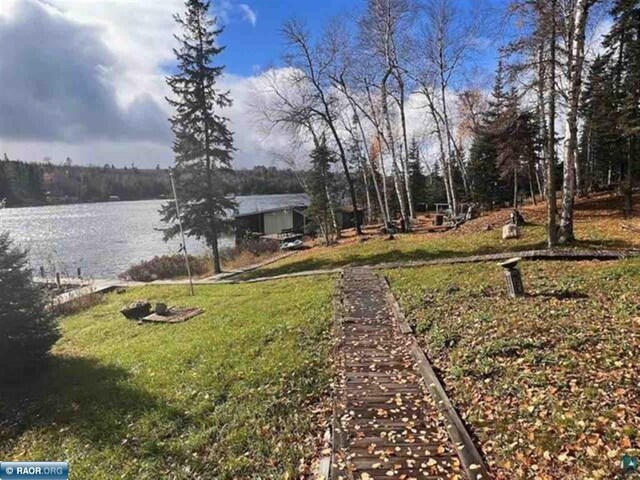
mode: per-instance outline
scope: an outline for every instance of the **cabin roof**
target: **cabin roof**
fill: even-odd
[[[234,218],[241,218],[261,214],[274,212],[293,209],[306,209],[310,203],[309,197],[305,194],[291,194],[287,195],[277,195],[261,196],[257,201],[249,197],[243,199],[238,196],[238,210],[233,214]]]
[[[302,210],[306,209],[309,205],[292,205],[290,206],[285,206],[276,208],[268,209],[261,209],[261,210],[248,213],[240,214],[236,214],[233,218],[241,218],[268,213],[270,213],[287,210]]]

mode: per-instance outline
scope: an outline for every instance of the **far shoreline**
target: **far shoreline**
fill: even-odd
[[[148,198],[146,199],[118,200],[105,200],[93,201],[71,202],[44,203],[38,204],[32,204],[8,206],[4,206],[4,210],[10,210],[30,208],[52,207],[59,206],[85,205],[108,204],[112,204],[136,202],[170,200],[169,198]]]
[[[151,198],[141,199],[119,200],[105,200],[93,201],[71,202],[47,203],[6,206],[4,208],[0,208],[0,212],[3,210],[11,210],[31,208],[52,207],[61,206],[84,205],[113,204],[152,201],[173,201],[173,199],[168,197],[162,198]],[[293,195],[304,195],[304,192],[286,192],[284,193],[256,193],[236,195],[235,198],[258,197],[280,196]]]

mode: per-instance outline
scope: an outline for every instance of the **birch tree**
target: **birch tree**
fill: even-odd
[[[310,112],[326,124],[338,152],[348,187],[350,199],[356,220],[356,235],[362,235],[362,230],[358,220],[358,206],[354,184],[349,167],[345,148],[337,126],[336,98],[331,93],[331,82],[328,74],[330,66],[335,59],[324,50],[321,45],[312,44],[310,36],[303,23],[291,19],[283,27],[282,32],[288,47],[288,52],[284,59],[292,69],[294,81],[307,84],[314,97],[314,101],[310,107]]]
[[[567,110],[565,118],[565,136],[563,146],[563,156],[564,160],[562,198],[562,210],[560,222],[560,234],[559,241],[563,243],[575,241],[573,226],[574,199],[576,194],[576,177],[577,171],[576,164],[577,160],[578,114],[582,89],[582,77],[584,61],[585,38],[587,22],[589,11],[594,2],[593,0],[572,0],[569,5],[567,17],[566,36],[565,40],[567,55],[565,66],[568,85],[567,104]]]

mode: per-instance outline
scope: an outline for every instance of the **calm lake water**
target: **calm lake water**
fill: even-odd
[[[157,230],[163,227],[158,211],[164,200],[83,204],[5,209],[0,209],[0,231],[9,231],[16,245],[29,249],[30,264],[37,275],[42,265],[50,275],[54,270],[74,275],[80,266],[84,277],[103,278],[114,278],[133,264],[159,255],[178,253],[180,242],[177,238],[165,244],[162,232]],[[248,196],[237,198],[240,212],[244,213],[283,206],[293,203],[305,196],[293,194],[287,195]],[[187,238],[187,246],[190,253],[201,253],[206,251],[206,247],[194,239]],[[221,247],[233,246],[233,238],[222,238]]]

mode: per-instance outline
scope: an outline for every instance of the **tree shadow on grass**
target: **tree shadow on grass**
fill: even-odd
[[[638,249],[638,245],[634,244],[622,239],[594,240],[581,240],[579,239],[566,246],[571,247],[589,250],[629,250]]]
[[[557,291],[526,294],[528,298],[553,298],[559,300],[575,300],[586,299],[590,298],[588,294],[582,292],[565,290]]]
[[[403,250],[395,249],[369,255],[347,254],[336,258],[308,257],[298,261],[286,263],[280,266],[270,267],[266,269],[257,269],[249,274],[237,277],[241,280],[262,277],[270,277],[307,271],[341,268],[347,266],[377,265],[383,263],[426,261],[457,257],[468,257],[477,255],[492,254],[504,252],[514,252],[538,249],[542,249],[546,246],[544,242],[520,244],[513,245],[510,249],[499,245],[488,245],[464,251],[449,249],[436,250],[424,248],[418,248],[411,250]]]
[[[444,249],[436,250],[424,248],[418,248],[410,250],[403,250],[395,249],[369,255],[347,254],[341,256],[337,255],[332,258],[308,256],[298,261],[290,261],[279,266],[271,266],[265,269],[258,269],[244,275],[238,276],[237,280],[244,280],[261,277],[270,277],[307,271],[341,268],[349,266],[377,265],[383,263],[426,261],[450,258],[513,252],[514,253],[531,250],[543,250],[547,248],[546,240],[537,242],[517,243],[505,246],[504,244],[484,245],[469,250],[451,249]],[[625,250],[637,248],[637,246],[621,239],[612,239],[608,240],[579,240],[567,245],[559,247],[560,249],[607,250]]]
[[[101,364],[95,359],[61,356],[53,356],[48,370],[28,384],[4,389],[0,405],[0,451],[4,445],[10,448],[13,441],[24,433],[32,430],[58,432],[65,432],[65,435],[78,436],[88,443],[107,446],[120,445],[130,431],[130,425],[150,411],[175,428],[183,428],[189,424],[189,418],[145,391],[132,385],[129,372],[119,367]]]

